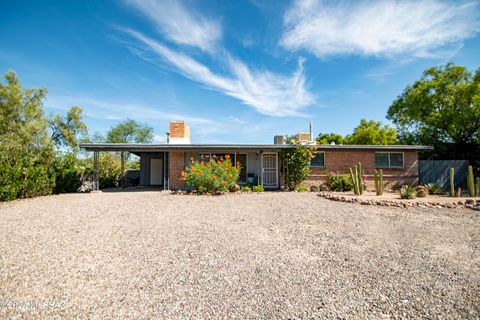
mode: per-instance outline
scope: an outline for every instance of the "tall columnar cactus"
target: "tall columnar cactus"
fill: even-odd
[[[475,185],[475,181],[473,172],[473,168],[472,166],[468,166],[468,170],[467,181],[468,190],[470,197],[475,197],[476,195]]]
[[[363,193],[363,185],[362,170],[361,163],[358,163],[358,164],[354,166],[354,170],[353,171],[351,167],[350,170],[350,174],[354,188],[354,193],[358,195],[362,195]]]
[[[353,172],[352,168],[348,168],[350,169],[350,176],[353,184],[354,192],[357,195],[359,195],[358,183],[357,178],[357,174]]]
[[[450,170],[450,195],[451,197],[455,197],[455,193],[454,178],[455,171],[453,167]]]
[[[475,182],[475,197],[479,197],[480,195],[480,177],[476,177]]]
[[[377,196],[378,195],[382,195],[384,190],[383,177],[383,170],[381,169],[379,170],[374,170],[375,187]]]
[[[357,165],[357,169],[359,188],[359,194],[362,195],[363,193],[363,187],[364,183],[363,182],[363,175],[362,166],[360,162]]]

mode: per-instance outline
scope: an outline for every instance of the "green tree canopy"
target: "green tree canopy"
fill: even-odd
[[[59,114],[54,115],[50,115],[48,121],[51,132],[51,138],[54,143],[59,147],[63,146],[67,146],[73,149],[78,149],[79,134],[83,136],[87,134],[87,127],[83,120],[83,109],[77,106],[75,106],[70,108],[70,109],[64,117]]]
[[[345,137],[344,142],[346,144],[376,145],[393,145],[398,144],[397,135],[396,130],[388,125],[384,125],[379,121],[377,121],[362,119],[360,123],[354,130],[352,134]]]
[[[5,74],[5,83],[0,82],[0,200],[10,200],[19,197],[29,197],[39,195],[48,194],[52,192],[55,181],[52,168],[54,157],[53,146],[47,128],[48,124],[43,112],[43,101],[47,92],[45,88],[31,89],[26,89],[22,87],[15,73],[12,71]]]
[[[124,121],[113,127],[107,132],[107,136],[106,141],[108,143],[151,143],[153,140],[153,128],[146,124],[142,124],[135,121],[136,120],[128,119]]]
[[[296,148],[288,149],[283,150],[283,158],[286,168],[286,172],[285,181],[287,185],[290,190],[294,190],[304,182],[310,172],[310,161],[314,156],[313,152],[315,148],[307,145],[297,144]],[[295,143],[294,141],[291,142]]]
[[[430,68],[424,72],[420,79],[413,84],[406,87],[404,91],[392,104],[389,108],[387,117],[392,120],[399,130],[399,136],[402,143],[412,143],[434,145],[443,143],[464,144],[479,143],[480,137],[480,69],[473,74],[464,67],[449,63],[444,66]]]
[[[344,138],[342,135],[334,133],[321,133],[317,136],[316,140],[317,144],[331,144],[332,142],[338,145],[343,144],[344,142]]]

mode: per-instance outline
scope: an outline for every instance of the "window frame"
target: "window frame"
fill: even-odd
[[[315,151],[312,153],[316,155],[319,154],[323,154],[323,166],[313,165],[312,167],[312,163],[313,157],[310,161],[309,167],[312,168],[325,168],[326,166],[326,152],[324,151]]]
[[[391,168],[396,169],[394,168],[400,169],[405,167],[405,155],[403,151],[379,151],[375,152],[375,168],[382,168],[386,169]],[[376,158],[377,154],[387,154],[388,156],[388,165],[386,166],[377,166],[377,162]],[[402,165],[400,166],[392,166],[391,163],[391,156],[392,152],[394,154],[401,154],[402,156]]]

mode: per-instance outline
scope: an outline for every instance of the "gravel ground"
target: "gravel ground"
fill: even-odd
[[[315,318],[375,319],[410,318],[480,318],[480,214],[470,210],[423,209],[417,208],[402,209],[333,202],[309,193],[238,194],[222,196],[181,196],[149,191],[90,194],[74,194],[46,197],[0,204],[0,318],[161,318],[290,318],[294,319]]]

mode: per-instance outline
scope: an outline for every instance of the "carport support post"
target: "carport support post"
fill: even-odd
[[[98,151],[94,151],[94,170],[93,174],[94,184],[94,190],[99,190],[99,173],[98,175],[99,167],[99,153]]]
[[[121,171],[120,184],[121,188],[124,188],[124,169],[125,155],[123,151],[121,151]]]

